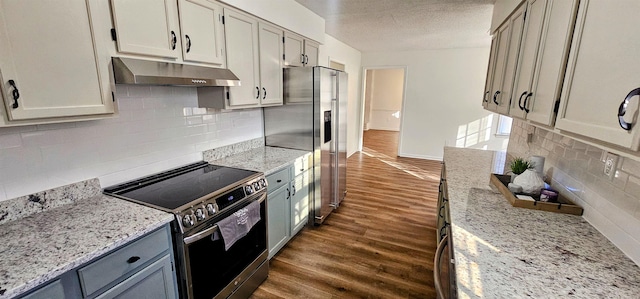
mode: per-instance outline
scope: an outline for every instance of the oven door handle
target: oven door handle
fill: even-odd
[[[209,236],[218,230],[218,225],[215,225],[211,227],[192,236],[191,236],[184,238],[184,241],[185,245],[188,245]],[[265,193],[260,196],[260,198],[256,200],[261,203],[266,199],[266,193]]]

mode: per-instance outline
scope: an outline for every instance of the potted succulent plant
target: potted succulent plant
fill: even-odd
[[[511,161],[509,166],[511,171],[511,182],[512,180],[512,183],[516,176],[520,175],[528,169],[533,169],[534,167],[533,163],[521,157],[514,157]]]

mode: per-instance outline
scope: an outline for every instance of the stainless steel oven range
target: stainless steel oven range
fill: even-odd
[[[196,299],[225,298],[248,298],[255,289],[265,280],[268,274],[266,213],[266,189],[267,183],[262,173],[226,167],[216,166],[203,161],[192,164],[104,189],[104,193],[165,211],[173,213],[177,219],[173,222],[173,237],[180,292],[182,298]],[[230,248],[226,249],[218,224],[222,220],[233,215],[237,211],[249,209],[251,202],[259,202],[260,218],[244,237],[237,240]],[[257,210],[257,203],[250,207]]]

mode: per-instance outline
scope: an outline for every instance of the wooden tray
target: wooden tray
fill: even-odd
[[[535,201],[518,199],[507,187],[511,179],[510,175],[491,174],[490,180],[512,205],[512,206],[516,207],[560,213],[579,215],[583,215],[583,209],[564,197],[560,194],[558,194],[557,202],[545,202],[539,201],[539,198],[534,197]]]

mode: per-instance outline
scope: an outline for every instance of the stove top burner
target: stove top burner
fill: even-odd
[[[168,171],[104,189],[104,193],[127,199],[130,199],[167,210],[178,212],[174,210],[198,199],[237,184],[257,174],[257,172],[227,167],[212,165],[205,162],[199,162]]]

